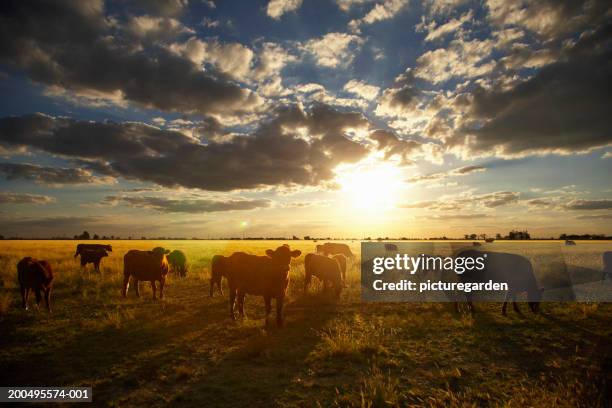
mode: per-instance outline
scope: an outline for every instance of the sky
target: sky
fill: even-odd
[[[91,234],[140,237],[322,236],[339,237],[461,237],[465,234],[506,234],[513,229],[527,230],[535,237],[555,237],[562,233],[612,234],[612,7],[608,1],[442,0],[293,0],[240,1],[200,0],[99,0],[5,1],[0,2],[0,235],[40,237],[75,235],[86,229]]]

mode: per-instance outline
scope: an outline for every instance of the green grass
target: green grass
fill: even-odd
[[[243,250],[256,253],[278,246],[279,242],[196,241],[157,242],[147,241],[113,241],[114,252],[102,261],[102,274],[81,270],[73,256],[75,241],[0,241],[0,385],[93,386],[94,404],[104,406],[320,406],[367,407],[394,406],[604,406],[611,362],[612,312],[611,304],[542,304],[543,315],[519,314],[510,311],[507,318],[500,315],[499,304],[480,304],[476,315],[455,314],[451,304],[365,304],[360,302],[358,263],[353,263],[348,272],[348,287],[338,301],[316,283],[307,296],[303,294],[303,255],[314,248],[314,242],[288,242],[305,253],[292,263],[289,299],[286,308],[286,328],[263,330],[263,299],[247,296],[246,305],[247,320],[230,322],[226,296],[208,298],[208,280],[211,255]],[[185,251],[190,262],[190,272],[185,280],[170,276],[164,301],[152,301],[149,284],[142,284],[140,299],[130,292],[125,300],[120,297],[122,256],[130,248],[150,249],[158,245]],[[14,265],[26,254],[51,261],[57,276],[52,299],[53,315],[33,307],[28,312],[21,310]],[[580,243],[568,255],[577,266],[591,269],[600,268],[594,255],[604,248]],[[532,256],[540,256],[539,264],[547,265],[546,253],[534,244]],[[349,243],[359,254],[359,242]]]

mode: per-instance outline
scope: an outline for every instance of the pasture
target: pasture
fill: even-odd
[[[604,406],[610,403],[612,382],[612,304],[600,303],[543,303],[541,315],[533,316],[522,304],[523,315],[509,311],[507,318],[500,315],[499,304],[477,304],[477,314],[454,313],[452,304],[360,303],[359,241],[348,243],[358,258],[347,266],[347,286],[338,301],[314,279],[308,294],[303,293],[305,254],[314,250],[315,243],[308,241],[130,241],[112,241],[113,251],[102,260],[101,273],[94,272],[91,265],[83,272],[74,256],[76,241],[0,241],[0,385],[93,386],[93,404],[101,406],[356,406],[463,406],[467,405],[540,406]],[[286,242],[303,254],[292,262],[284,328],[263,329],[263,298],[246,296],[246,320],[230,321],[227,296],[208,297],[211,256],[241,251],[259,254]],[[156,246],[185,251],[190,267],[185,279],[169,274],[164,301],[152,301],[150,285],[142,281],[140,299],[130,290],[127,299],[120,298],[123,256],[128,249],[151,249]],[[55,274],[51,316],[42,308],[21,311],[15,264],[26,255],[50,261]],[[561,248],[565,262],[578,271],[601,271],[601,253],[612,246],[610,242],[579,242],[575,247]],[[540,250],[534,241],[530,256],[538,265],[554,265],[560,254]],[[490,249],[503,250],[505,243],[495,242]]]

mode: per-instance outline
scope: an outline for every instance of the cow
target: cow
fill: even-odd
[[[342,254],[348,257],[355,257],[347,244],[337,243],[326,243],[321,245],[316,245],[316,253],[324,255],[331,255]]]
[[[566,246],[574,246],[576,245],[575,241],[571,240],[566,240],[565,243]]]
[[[338,254],[331,257],[336,260],[340,266],[342,277],[343,286],[345,286],[346,280],[346,278],[347,260],[345,256],[341,254]]]
[[[605,280],[606,277],[612,277],[612,251],[607,251],[602,254],[603,267],[603,271],[602,280]]]
[[[393,244],[385,243],[384,246],[386,252],[397,252],[398,250],[398,249],[397,245]]]
[[[480,271],[475,268],[469,269],[463,273],[457,275],[460,282],[487,282],[491,280],[494,282],[504,282],[508,284],[508,291],[506,294],[502,308],[502,314],[506,316],[507,304],[511,298],[513,302],[513,308],[516,312],[520,312],[515,298],[519,293],[526,292],[529,307],[534,314],[538,312],[543,290],[538,288],[531,262],[526,258],[520,255],[507,253],[490,252],[486,252],[474,249],[468,249],[459,252],[456,257],[472,258],[474,259],[485,256],[485,268]],[[473,312],[474,310],[471,293],[466,293],[466,297],[469,310]],[[455,304],[456,311],[459,305]]]
[[[168,261],[172,271],[177,273],[181,277],[185,277],[187,273],[187,259],[185,255],[182,251],[178,250],[174,250],[167,255]]]
[[[313,276],[314,276],[323,282],[323,288],[333,287],[336,297],[340,296],[343,284],[341,266],[337,260],[326,256],[310,253],[305,256],[304,262],[305,264],[305,273],[304,292],[306,292]]]
[[[51,313],[50,300],[50,296],[54,277],[51,266],[46,260],[39,260],[29,257],[25,257],[17,264],[18,280],[20,287],[22,302],[22,306],[26,311],[28,308],[28,299],[30,290],[34,291],[36,298],[36,303],[38,307],[42,297],[40,292],[43,292],[47,310]]]
[[[160,299],[163,299],[163,293],[165,282],[165,278],[169,270],[169,266],[165,251],[160,251],[156,250],[150,251],[130,250],[124,256],[124,278],[122,290],[122,295],[125,299],[128,289],[130,276],[133,277],[136,296],[139,296],[139,289],[138,282],[141,280],[150,281],[153,293],[153,299],[156,299],[156,281],[160,281]]]
[[[218,288],[221,295],[223,295],[222,285],[221,285],[223,276],[227,278],[225,260],[226,262],[227,257],[220,255],[214,255],[211,261],[211,267],[210,290],[209,296],[213,298],[214,291],[214,287],[216,284]]]
[[[75,255],[74,253],[74,258],[75,258],[84,250],[104,250],[110,252],[112,252],[112,247],[111,245],[103,244],[84,244],[82,243],[77,245]]]
[[[236,298],[238,299],[238,308],[240,315],[244,317],[244,302],[245,294],[263,296],[265,304],[266,326],[268,325],[268,319],[271,312],[271,299],[276,298],[276,320],[278,328],[283,326],[284,322],[282,313],[286,291],[289,281],[290,258],[297,258],[302,252],[298,250],[291,250],[288,245],[283,245],[274,250],[268,249],[265,256],[258,256],[240,252],[236,252],[222,260],[223,268],[228,284],[229,290],[230,318],[235,321],[234,306]]]
[[[482,246],[481,243],[477,242],[472,242],[472,244],[474,247],[478,247]]]
[[[83,268],[89,263],[93,263],[95,271],[100,272],[99,266],[100,268],[101,258],[109,256],[105,249],[82,249],[80,252],[80,263]]]

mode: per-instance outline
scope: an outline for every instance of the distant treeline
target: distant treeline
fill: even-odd
[[[506,235],[497,234],[490,236],[486,234],[466,234],[460,238],[456,238],[443,236],[439,237],[375,237],[377,238],[367,237],[360,238],[354,237],[321,237],[305,236],[301,238],[297,236],[287,237],[265,237],[261,236],[255,237],[210,237],[206,238],[192,237],[169,237],[165,236],[153,237],[148,237],[142,236],[138,238],[130,236],[123,238],[119,236],[112,235],[108,236],[95,234],[91,235],[86,231],[72,237],[62,236],[42,238],[38,237],[28,237],[13,236],[5,237],[0,234],[0,240],[101,240],[106,241],[127,239],[128,240],[136,239],[145,240],[246,240],[254,241],[269,240],[295,240],[328,241],[338,240],[347,241],[406,241],[429,240],[466,240],[470,241],[479,240],[485,240],[489,237],[498,240],[608,240],[612,240],[612,236],[601,234],[561,234],[558,238],[552,237],[531,238],[530,234],[526,231],[513,231]]]

